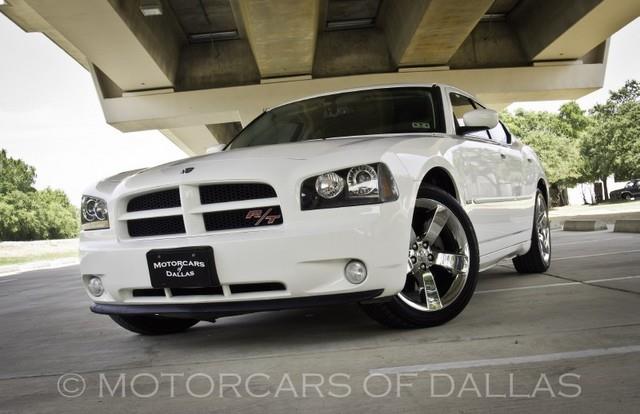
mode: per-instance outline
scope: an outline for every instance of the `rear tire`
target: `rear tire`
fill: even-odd
[[[550,228],[547,205],[543,195],[539,189],[536,195],[536,202],[534,212],[534,220],[531,239],[531,246],[529,251],[524,255],[516,257],[512,260],[514,266],[517,271],[522,274],[537,273],[543,273],[549,268],[551,259],[551,239]]]
[[[632,198],[630,193],[625,193],[622,195],[622,199],[623,199],[627,201],[631,200],[631,198]]]
[[[162,335],[178,333],[185,331],[199,322],[199,320],[193,319],[171,318],[153,315],[109,315],[113,321],[122,327],[132,332],[143,335]]]
[[[466,307],[472,296],[476,286],[479,263],[479,251],[473,226],[465,211],[452,196],[436,187],[428,186],[420,190],[412,224],[412,231],[415,235],[410,242],[408,271],[405,287],[402,292],[382,302],[362,303],[362,307],[366,314],[383,325],[394,328],[421,328],[442,325],[455,317]],[[416,276],[414,267],[420,263],[413,260],[414,246],[418,246],[418,255],[421,259],[425,257],[419,246],[426,241],[429,249],[426,253],[434,259],[430,259],[422,276]],[[438,264],[440,255],[456,256],[460,258],[467,256],[464,266],[457,263],[453,266],[455,271]],[[423,281],[422,287],[414,280],[418,277],[424,278],[425,274],[429,274],[437,292],[437,303],[440,307],[432,307],[431,297],[433,291],[426,288],[429,284]],[[448,218],[441,222],[441,230],[434,242],[431,230],[433,223],[440,221],[436,219],[438,212],[444,206]],[[424,204],[437,206],[435,210],[420,210],[418,204]],[[415,288],[411,285],[418,285],[420,293],[416,296]],[[425,229],[425,237],[417,236]],[[466,277],[458,281],[466,272]]]

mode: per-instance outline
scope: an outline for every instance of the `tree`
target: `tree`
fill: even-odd
[[[584,113],[574,101],[562,106],[558,115],[547,112],[526,111],[519,109],[513,114],[506,112],[501,113],[501,120],[509,127],[510,131],[521,139],[523,143],[531,146],[537,153],[545,170],[550,186],[552,200],[557,204],[566,204],[563,194],[566,187],[578,183],[582,179],[579,146],[581,131],[589,121]]]
[[[590,124],[591,120],[575,101],[571,101],[559,107],[558,122],[559,131],[558,132],[574,140],[579,139],[585,130]]]
[[[581,152],[584,159],[584,174],[593,180],[600,179],[604,182],[604,198],[608,199],[607,177],[613,174],[619,179],[624,180],[640,176],[640,82],[631,79],[619,90],[610,92],[610,96],[606,102],[595,106],[591,111],[593,121],[587,130],[584,137]]]
[[[37,192],[33,187],[35,176],[35,169],[18,159],[9,158],[3,149],[0,153],[1,170],[0,175],[0,240],[27,240],[69,238],[78,235],[78,211],[69,201],[65,193],[60,190],[47,189]]]
[[[0,195],[15,190],[26,192],[35,191],[33,187],[36,177],[35,168],[27,164],[21,160],[8,157],[6,152],[3,148],[0,152]]]

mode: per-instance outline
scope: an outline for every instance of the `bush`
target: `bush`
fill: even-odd
[[[7,241],[12,241],[71,238],[77,236],[79,230],[77,209],[71,205],[65,193],[60,190],[46,189],[41,191],[32,191],[26,192],[15,190],[0,195],[0,240]]]

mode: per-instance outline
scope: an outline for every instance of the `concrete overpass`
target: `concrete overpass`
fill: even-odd
[[[632,0],[155,0],[0,0],[0,11],[26,31],[43,33],[91,72],[107,122],[123,132],[158,129],[188,154],[200,154],[216,142],[225,142],[266,107],[309,94],[359,86],[394,83],[445,82],[475,93],[481,100],[498,109],[519,100],[575,99],[603,86],[608,37],[640,14],[640,1]]]

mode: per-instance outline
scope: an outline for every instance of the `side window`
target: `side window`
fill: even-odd
[[[475,109],[471,101],[467,97],[454,93],[450,93],[450,99],[454,116],[458,126],[464,126],[463,115],[466,113]]]
[[[450,93],[450,99],[452,107],[455,124],[456,128],[460,126],[464,126],[463,115],[481,106],[477,106],[474,102],[465,96],[455,93]],[[475,132],[471,132],[464,135],[487,139],[488,135],[486,131],[479,131]]]
[[[510,143],[510,135],[509,133],[501,122],[493,128],[488,131],[491,138],[494,141],[502,144],[506,144]]]

